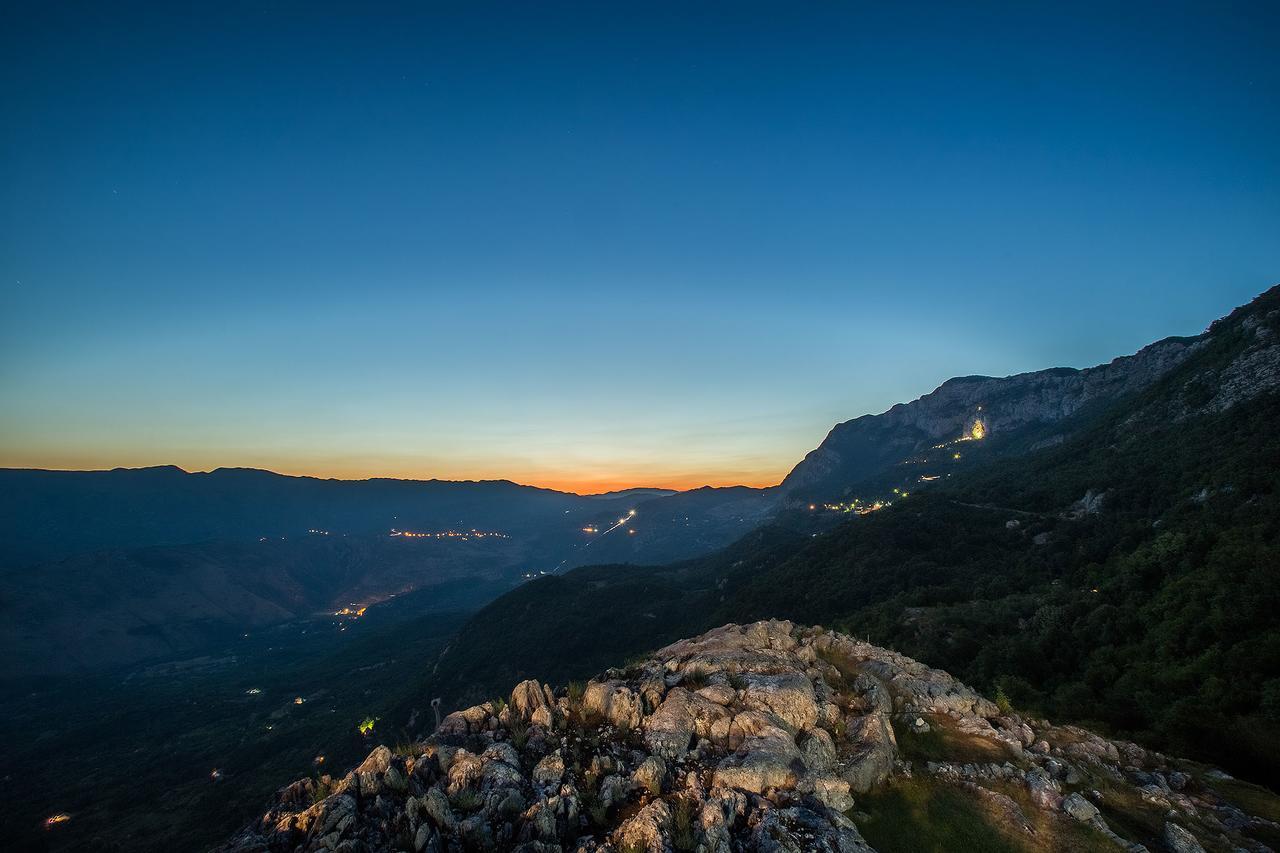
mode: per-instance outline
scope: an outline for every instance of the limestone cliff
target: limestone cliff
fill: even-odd
[[[1066,419],[1091,403],[1105,403],[1150,386],[1202,346],[1202,338],[1171,338],[1147,346],[1135,354],[1086,370],[1055,368],[1000,378],[972,376],[949,379],[932,392],[910,402],[898,404],[878,415],[867,415],[836,425],[819,446],[798,463],[780,486],[784,493],[820,490],[834,496],[847,484],[853,484],[928,447],[963,436],[980,437],[1008,433],[1035,424],[1051,424]]]

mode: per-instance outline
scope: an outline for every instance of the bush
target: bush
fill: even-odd
[[[1002,685],[997,685],[994,700],[1002,715],[1009,715],[1013,710],[1012,704]]]

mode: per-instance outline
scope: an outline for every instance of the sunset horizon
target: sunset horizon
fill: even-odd
[[[657,2],[169,3],[9,3],[0,40],[0,558],[0,776],[9,781],[0,818],[5,849],[38,853],[957,853],[1265,853],[1280,843],[1280,3]]]

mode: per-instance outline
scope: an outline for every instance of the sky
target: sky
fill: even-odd
[[[1275,4],[649,3],[178,4],[26,3],[6,9],[0,54],[0,467],[86,468],[176,464],[193,471],[244,465],[317,476],[497,478],[582,492],[629,486],[773,485],[838,422],[923,395],[951,376],[1099,364],[1167,335],[1193,334],[1280,279],[1280,12]]]

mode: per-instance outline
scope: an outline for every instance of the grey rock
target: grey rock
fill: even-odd
[[[1164,827],[1163,840],[1172,853],[1205,853],[1203,847],[1192,833],[1180,826],[1171,822],[1166,822]]]
[[[1065,812],[1077,820],[1084,822],[1089,822],[1100,814],[1099,810],[1079,793],[1072,793],[1063,800],[1062,807]]]

